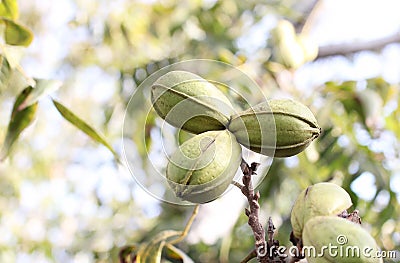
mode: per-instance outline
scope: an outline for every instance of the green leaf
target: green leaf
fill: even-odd
[[[132,135],[132,139],[135,143],[137,147],[138,152],[143,159],[147,159],[148,152],[152,145],[151,131],[155,126],[156,113],[153,110],[147,113],[143,111],[138,111],[140,106],[135,104],[135,109],[133,109],[133,112],[129,112],[130,116],[128,121],[132,120],[138,123],[144,123],[144,129],[139,128],[137,127],[133,130],[128,133]]]
[[[12,19],[17,19],[19,15],[18,6],[17,0],[2,0],[0,4],[0,16],[6,17]]]
[[[34,80],[26,75],[20,67],[12,68],[9,62],[4,56],[0,56],[0,94],[4,90],[9,90],[14,93],[20,92],[20,91],[29,86],[34,86],[35,84]]]
[[[19,106],[20,110],[21,110],[37,102],[40,98],[57,90],[62,84],[63,83],[57,80],[53,80],[37,79],[36,84],[33,90],[28,96],[23,103]]]
[[[12,147],[22,132],[24,130],[33,122],[37,109],[37,102],[21,110],[19,107],[26,99],[32,91],[33,89],[32,87],[28,87],[22,91],[22,92],[17,98],[15,102],[13,107],[10,121],[8,127],[5,140],[0,153],[0,161],[2,161],[8,156],[11,151]]]
[[[158,234],[150,241],[141,245],[138,252],[136,256],[136,262],[139,263],[157,263],[161,262],[161,258],[163,248],[167,244],[168,240],[175,237],[176,238],[180,236],[181,232],[177,231],[168,230],[161,232]]]
[[[11,69],[9,65],[10,64],[6,62],[8,61],[2,56],[0,56],[0,93],[1,95],[2,91],[6,89],[7,87],[8,80],[11,74]]]
[[[340,84],[337,83],[332,81],[330,81],[326,83],[325,84],[324,92],[334,92],[332,93],[340,92],[351,93],[355,91],[356,90],[357,82],[355,81],[346,81]]]
[[[24,49],[26,48],[20,46],[16,46],[8,45],[5,44],[0,46],[1,48],[1,52],[7,60],[11,68],[11,69],[15,69],[20,63],[20,61],[24,53]]]
[[[400,107],[398,107],[393,113],[386,117],[385,123],[387,129],[392,131],[399,139],[400,137],[400,124],[398,120],[400,119]],[[397,103],[400,105],[400,97]]]
[[[145,153],[146,154],[150,148],[152,143],[151,136],[151,130],[155,127],[155,123],[156,115],[154,111],[151,111],[147,116],[145,122],[144,136],[145,140],[145,144],[146,148]]]
[[[163,240],[159,242],[154,244],[150,243],[145,246],[145,250],[143,250],[143,253],[138,253],[137,258],[138,259],[136,259],[138,263],[156,263],[161,262],[161,258],[162,250],[165,244],[165,240]]]
[[[119,158],[117,154],[114,150],[107,142],[104,138],[97,133],[94,129],[68,109],[65,106],[53,99],[53,103],[62,116],[68,121],[87,135],[95,141],[105,146],[113,154],[115,159],[119,162],[120,162]]]
[[[356,98],[357,102],[361,105],[361,112],[360,116],[362,120],[364,125],[372,135],[371,131],[375,128],[379,127],[379,121],[383,113],[383,101],[379,94],[373,90],[369,89],[366,89],[356,93]]]
[[[165,257],[169,260],[181,261],[183,263],[194,263],[194,261],[185,253],[179,249],[174,246],[170,245],[166,245],[166,248]]]
[[[33,39],[33,34],[31,30],[20,24],[15,21],[9,19],[4,17],[0,18],[4,24],[5,23],[6,28],[5,29],[5,42],[10,45],[24,46],[26,47],[30,45]]]
[[[392,85],[385,81],[383,77],[379,77],[375,78],[369,79],[367,81],[367,89],[369,89],[373,90],[379,94],[382,99],[384,104],[385,104],[393,98],[395,98],[398,92],[398,88],[394,85]]]

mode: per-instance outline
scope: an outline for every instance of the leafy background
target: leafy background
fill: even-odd
[[[144,79],[159,68],[181,60],[200,58],[214,59],[232,64],[244,71],[258,83],[268,97],[292,97],[311,107],[323,129],[323,135],[303,153],[289,159],[276,159],[260,187],[263,220],[271,216],[277,228],[277,238],[285,245],[289,245],[291,206],[297,194],[308,185],[323,181],[335,181],[350,193],[355,207],[360,210],[363,222],[383,250],[400,250],[400,168],[399,164],[400,110],[399,103],[400,63],[400,21],[394,11],[399,4],[394,1],[277,1],[124,1],[99,1],[77,0],[49,1],[8,1],[0,2],[1,31],[0,96],[0,134],[1,150],[0,177],[0,262],[117,262],[121,247],[151,240],[163,230],[182,230],[193,208],[169,205],[154,199],[139,187],[120,160],[122,156],[122,129],[125,109],[131,95]],[[253,247],[253,238],[243,211],[244,197],[233,190],[220,199],[202,207],[187,240],[177,246],[196,262],[239,262]],[[306,35],[319,46],[319,55],[312,61],[301,61],[300,66],[288,63],[289,51],[282,51],[273,33],[280,19],[286,19],[293,24],[298,34]],[[151,131],[158,123],[153,119],[145,129],[138,127],[124,139],[138,147],[135,158],[139,173],[147,174],[148,156],[138,143],[145,131],[151,148]],[[141,118],[138,106],[137,118]]]

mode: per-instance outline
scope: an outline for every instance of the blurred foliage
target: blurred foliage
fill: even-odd
[[[378,75],[368,79],[350,78],[327,79],[325,84],[308,86],[309,90],[298,89],[296,79],[307,66],[321,65],[319,60],[295,66],[280,60],[276,54],[277,47],[272,36],[273,25],[262,37],[256,48],[248,52],[246,44],[251,41],[249,32],[267,19],[276,22],[283,18],[291,22],[297,30],[301,27],[315,1],[200,1],[105,1],[65,0],[53,3],[45,1],[20,1],[19,12],[15,1],[1,1],[0,8],[4,39],[0,46],[0,139],[3,149],[14,148],[9,157],[0,163],[0,262],[117,262],[120,249],[124,247],[127,254],[140,248],[132,244],[150,244],[149,250],[156,249],[166,238],[155,241],[154,237],[166,230],[182,231],[193,209],[158,202],[139,187],[123,166],[115,162],[115,155],[122,155],[121,134],[126,107],[132,94],[145,79],[160,68],[185,59],[204,58],[219,60],[236,66],[254,79],[268,97],[290,96],[310,106],[323,130],[323,134],[304,152],[292,158],[275,160],[260,187],[262,212],[265,217],[272,216],[278,229],[276,238],[284,245],[289,245],[291,205],[299,192],[310,184],[325,181],[337,182],[350,193],[355,208],[360,210],[365,227],[369,229],[383,250],[400,250],[399,164],[400,108],[399,83],[393,83]],[[227,235],[218,237],[213,245],[197,236],[198,242],[182,242],[173,247],[165,247],[163,254],[168,262],[185,262],[186,254],[196,262],[239,262],[254,246],[254,240],[242,210],[231,220],[234,225]],[[146,128],[134,126],[124,140],[138,147],[136,156],[128,156],[135,161],[135,173],[151,176],[150,163],[146,149],[154,150],[158,118],[141,111],[141,105],[135,105],[130,115],[146,121]],[[70,108],[57,107],[66,119],[86,133],[82,133],[64,121],[50,99],[43,95],[50,95]],[[41,88],[39,78],[63,80],[63,86],[58,90],[54,87]],[[360,195],[360,180],[370,187],[371,198]],[[35,92],[20,109],[21,97]],[[197,221],[210,217],[200,210]],[[179,134],[177,140],[185,140],[186,134]],[[146,137],[146,148],[139,142]],[[343,58],[352,63],[353,56]],[[35,36],[33,43],[31,29]]]
[[[33,36],[32,32],[27,28],[16,21],[19,16],[18,6],[17,1],[11,0],[7,0],[0,3],[0,20],[2,24],[5,28],[4,29],[4,39],[7,44],[11,45],[24,46],[28,46],[32,42]]]
[[[38,103],[34,102],[32,105],[28,105],[24,107],[22,107],[29,96],[32,93],[33,89],[32,87],[28,87],[22,91],[22,92],[17,98],[14,104],[12,111],[10,120],[7,131],[6,137],[4,141],[0,156],[0,160],[3,161],[8,155],[11,150],[11,148],[18,138],[22,131],[26,128],[33,122],[36,112]]]

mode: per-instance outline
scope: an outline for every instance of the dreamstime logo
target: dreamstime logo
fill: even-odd
[[[337,243],[340,245],[345,245],[348,241],[347,237],[344,235],[338,235],[337,238]]]
[[[393,259],[397,257],[398,251],[380,251],[375,248],[367,247],[363,247],[348,245],[348,239],[346,235],[341,234],[336,237],[337,244],[330,243],[322,246],[318,248],[314,246],[303,246],[301,250],[296,246],[292,246],[288,248],[284,246],[272,247],[268,250],[262,249],[264,248],[259,248],[257,252],[259,257],[263,257],[268,256],[272,258],[275,256],[284,256],[299,257],[299,255],[303,255],[308,258],[317,258],[321,257],[334,259],[343,258],[382,258]]]
[[[181,130],[184,125],[188,127],[193,124],[198,128],[206,124],[202,120],[205,114],[200,104],[193,107],[193,97],[189,97],[175,104],[172,109],[155,109],[152,100],[161,96],[170,88],[186,82],[188,86],[193,86],[198,84],[215,86],[219,93],[225,94],[227,100],[219,100],[218,96],[208,94],[195,97],[211,105],[218,105],[218,109],[229,118],[234,115],[266,99],[263,92],[256,82],[240,70],[228,64],[211,60],[198,59],[180,62],[162,68],[149,76],[135,89],[126,108],[123,129],[123,155],[128,168],[138,185],[154,197],[165,202],[184,205],[191,205],[191,203],[183,200],[175,194],[171,187],[175,182],[169,181],[166,177],[166,170],[167,164],[173,162],[171,156],[180,149],[179,144],[195,135]],[[273,158],[254,153],[242,147],[242,155],[247,161],[261,163],[258,173],[252,177],[256,187],[267,173]],[[159,78],[173,71],[181,71],[184,77],[176,83],[158,83]],[[210,160],[201,160],[204,167],[213,160],[214,155],[209,154]],[[226,114],[227,106],[233,107],[233,112]],[[275,131],[268,133],[269,138],[275,138]],[[239,168],[234,179],[238,179],[241,175]],[[165,112],[165,116],[160,116],[160,112]],[[271,139],[271,144],[275,144],[275,139]],[[160,107],[168,107],[163,103]],[[198,147],[203,150],[202,145]],[[192,159],[186,162],[191,163]]]

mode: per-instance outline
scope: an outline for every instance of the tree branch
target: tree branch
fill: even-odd
[[[242,158],[241,168],[243,175],[242,182],[243,180],[243,186],[241,189],[242,193],[246,196],[250,207],[245,209],[245,212],[248,217],[248,223],[252,230],[255,240],[255,248],[259,262],[269,262],[265,256],[259,256],[262,255],[267,255],[267,244],[265,238],[265,233],[264,229],[262,225],[259,221],[259,211],[260,207],[258,201],[260,196],[258,191],[255,193],[252,184],[251,176],[254,175],[257,168],[259,164],[253,162],[250,167]]]
[[[256,249],[252,250],[240,263],[247,263],[252,259],[257,257],[257,254]]]
[[[395,34],[387,37],[366,42],[355,42],[339,44],[323,46],[319,47],[319,51],[318,54],[317,59],[320,58],[338,55],[348,55],[353,53],[362,51],[367,50],[378,50],[383,48],[387,45],[394,43],[400,43],[400,32]]]
[[[347,55],[358,52],[368,50],[379,50],[390,44],[395,43],[400,43],[400,32],[389,36],[374,40],[365,42],[356,42],[337,44],[324,46],[320,46],[317,58],[321,58],[326,57],[340,55]],[[315,22],[316,18],[319,14],[323,5],[323,1],[319,0],[313,0],[304,17],[302,21],[298,22],[295,26],[296,32],[300,32],[307,35],[310,29]]]
[[[253,163],[249,166],[242,158],[242,162],[240,166],[243,173],[243,186],[238,183],[234,185],[241,189],[242,193],[247,197],[249,208],[245,208],[245,212],[248,217],[248,223],[251,228],[252,229],[255,241],[255,249],[251,251],[247,257],[240,262],[244,263],[247,262],[253,258],[257,257],[258,262],[263,263],[292,263],[297,262],[302,258],[293,257],[285,254],[281,254],[279,250],[280,246],[279,241],[274,239],[275,227],[270,216],[268,221],[267,228],[268,240],[265,239],[265,231],[263,226],[259,220],[259,212],[260,206],[258,202],[260,196],[259,191],[255,192],[252,183],[251,176],[254,175],[259,165],[258,163]]]

